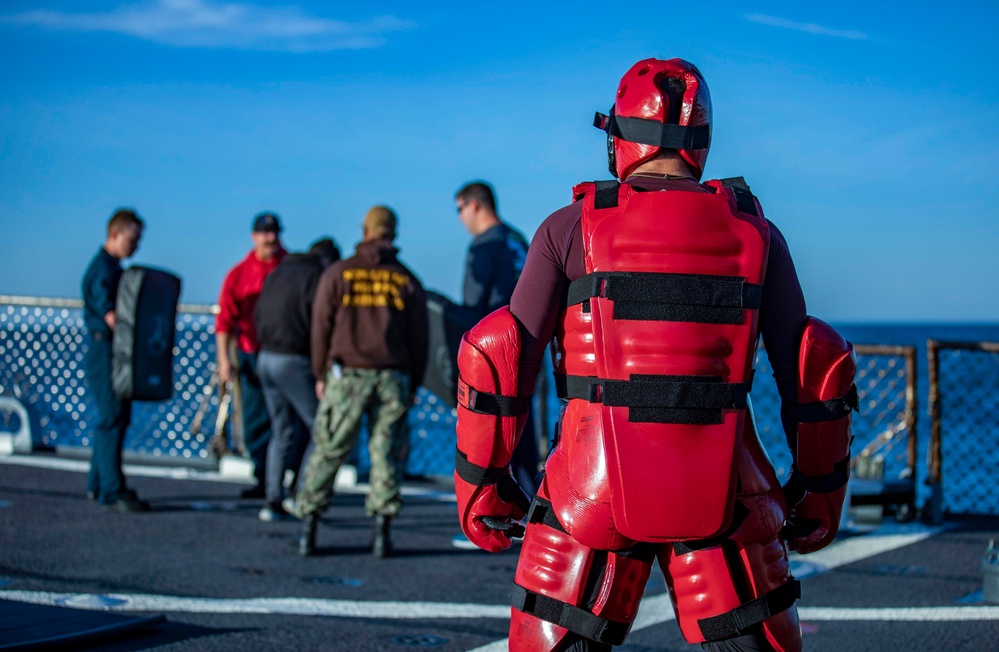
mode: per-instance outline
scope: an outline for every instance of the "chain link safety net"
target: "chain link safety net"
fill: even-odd
[[[79,300],[48,300],[45,305],[26,305],[13,302],[0,303],[0,396],[14,397],[26,408],[31,424],[33,444],[36,448],[89,447],[92,429],[97,414],[84,377],[83,359],[87,340]],[[214,315],[208,306],[178,310],[173,372],[174,391],[171,400],[160,402],[133,402],[132,421],[126,436],[125,452],[176,462],[213,464],[214,460],[210,447],[219,406],[219,394],[209,388],[215,360]],[[410,418],[411,445],[407,472],[414,475],[450,475],[453,469],[455,412],[441,400],[420,387]],[[17,412],[0,406],[0,432],[17,432],[21,426]],[[196,430],[191,430],[203,401],[209,401]],[[366,441],[358,449],[362,468],[367,466]]]
[[[17,398],[28,410],[35,447],[88,447],[95,413],[83,373],[83,355],[86,341],[79,301],[50,299],[51,306],[12,301],[0,302],[0,395]],[[178,463],[214,463],[210,445],[219,404],[218,393],[208,388],[215,359],[214,316],[208,306],[180,306],[174,352],[174,394],[165,402],[135,402],[125,446],[127,452]],[[914,416],[908,412],[907,386],[911,385],[904,355],[866,352],[858,345],[858,389],[862,410],[854,415],[854,476],[858,478],[893,479],[912,477],[920,470],[916,464]],[[975,479],[961,481],[961,473],[973,466],[977,474],[995,473],[997,454],[989,447],[992,457],[982,456],[981,437],[971,439],[970,432],[995,437],[999,371],[995,353],[974,358],[980,361],[963,368],[962,363],[974,357],[965,353],[949,372],[950,360],[943,363],[951,391],[944,390],[943,414],[946,427],[960,434],[944,436],[965,440],[948,442],[945,450],[948,508],[995,514],[999,494]],[[421,387],[409,416],[410,440],[407,473],[414,476],[450,476],[453,471],[456,411]],[[761,438],[782,480],[788,475],[791,459],[779,418],[780,402],[763,347],[757,355],[752,401]],[[543,453],[548,449],[561,406],[551,382],[539,383],[542,395],[536,397]],[[17,414],[0,407],[0,432],[16,431],[20,426]],[[358,446],[360,472],[367,469],[366,434]],[[192,432],[192,423],[203,401],[209,401],[199,428]],[[917,459],[925,459],[923,443]],[[546,361],[544,375],[552,373]]]
[[[934,438],[939,438],[938,477],[941,482],[943,512],[964,514],[971,513],[999,514],[999,401],[999,343],[931,342],[930,350],[935,349],[938,363],[936,405],[930,404],[930,415],[938,420],[933,429]],[[931,455],[931,479],[933,475],[933,460]]]

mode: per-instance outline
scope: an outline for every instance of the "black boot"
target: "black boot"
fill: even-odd
[[[391,544],[389,534],[389,526],[391,517],[383,514],[378,514],[375,518],[375,529],[372,550],[374,557],[379,558],[384,558],[389,556],[391,552]]]
[[[303,515],[298,548],[300,556],[312,556],[315,552],[316,542],[317,516],[314,512],[313,514]]]

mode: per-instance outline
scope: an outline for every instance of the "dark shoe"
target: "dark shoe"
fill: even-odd
[[[311,556],[315,554],[316,543],[317,515],[313,514],[303,515],[299,541],[299,554],[302,556]]]
[[[375,531],[372,546],[372,553],[375,558],[387,558],[391,553],[391,543],[389,533],[389,526],[391,517],[379,513],[375,518]]]
[[[121,513],[125,513],[146,512],[150,511],[150,506],[148,502],[141,500],[136,497],[125,495],[109,503],[102,505],[106,510]]]
[[[264,487],[262,484],[258,484],[250,488],[243,490],[240,494],[241,499],[260,499],[266,497],[266,492]]]

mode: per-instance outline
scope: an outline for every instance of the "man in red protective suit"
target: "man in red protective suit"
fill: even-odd
[[[711,138],[711,104],[706,83],[698,69],[686,61],[646,59],[635,64],[621,80],[610,115],[597,114],[595,125],[606,130],[610,168],[618,181],[581,184],[574,189],[574,202],[549,216],[536,233],[510,307],[493,312],[465,335],[459,352],[458,433],[455,478],[459,517],[465,534],[479,547],[494,552],[508,547],[526,513],[527,526],[515,580],[510,638],[510,650],[606,650],[625,641],[654,561],[659,560],[684,638],[712,650],[799,650],[802,644],[795,602],[800,590],[789,569],[787,548],[807,553],[826,546],[836,534],[848,477],[851,410],[856,407],[853,349],[832,327],[808,316],[788,246],[741,178],[700,183]],[[538,496],[529,504],[508,470],[545,347],[551,341],[557,389],[566,402]],[[762,335],[782,400],[782,421],[794,459],[790,480],[782,488],[759,442],[748,401],[756,343]]]

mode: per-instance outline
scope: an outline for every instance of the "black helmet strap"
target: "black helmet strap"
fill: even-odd
[[[612,108],[610,116],[597,112],[592,125],[607,132],[608,136],[609,157],[613,158],[613,137],[618,137],[626,141],[672,149],[696,150],[709,148],[710,132],[708,125],[686,126],[664,123],[655,120],[615,116]],[[614,165],[612,160],[611,169],[614,173]]]

